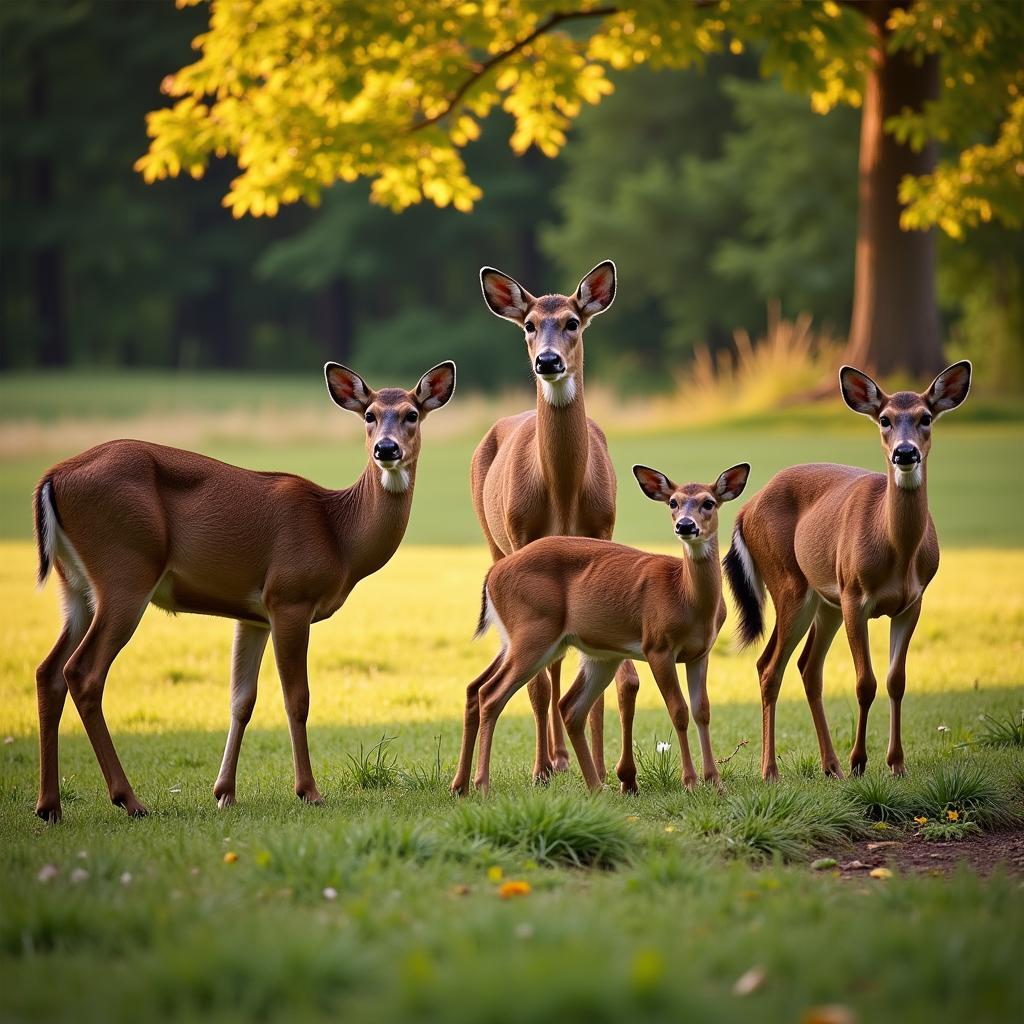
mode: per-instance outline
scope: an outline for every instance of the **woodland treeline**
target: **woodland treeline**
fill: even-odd
[[[853,294],[857,209],[859,111],[842,105],[822,117],[799,95],[759,72],[756,50],[710,57],[700,70],[635,70],[610,76],[616,91],[580,114],[558,159],[510,151],[511,118],[496,112],[465,151],[467,168],[484,193],[470,214],[420,203],[398,214],[369,202],[366,181],[335,184],[318,207],[287,205],[274,218],[233,218],[220,202],[237,170],[233,159],[216,160],[198,181],[184,175],[147,186],[132,166],[147,147],[145,114],[168,103],[159,88],[164,77],[195,58],[190,41],[207,27],[208,9],[124,0],[8,0],[0,12],[2,161],[2,332],[0,368],[108,366],[296,370],[331,357],[367,372],[411,375],[443,357],[457,359],[464,383],[489,390],[525,382],[520,346],[495,327],[480,298],[476,269],[486,262],[507,271],[536,291],[569,289],[598,259],[613,257],[620,271],[616,317],[587,337],[590,366],[601,377],[626,372],[633,389],[664,387],[697,344],[728,345],[735,329],[762,332],[769,303],[778,299],[784,317],[809,312],[820,329],[841,337],[849,330]],[[1006,387],[1019,386],[1024,344],[1024,234],[986,223],[959,240],[938,239],[938,288],[946,348],[978,359],[981,374]]]

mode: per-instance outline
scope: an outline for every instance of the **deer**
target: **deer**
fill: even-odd
[[[669,506],[675,536],[683,543],[684,558],[649,553],[604,539],[569,537],[541,538],[493,564],[484,579],[477,638],[493,626],[502,640],[499,655],[467,688],[467,713],[453,794],[467,791],[477,733],[481,742],[474,786],[485,795],[489,790],[489,768],[494,729],[501,711],[515,692],[572,647],[580,652],[580,669],[573,684],[560,700],[559,711],[589,790],[601,790],[604,780],[586,743],[585,724],[595,704],[627,658],[648,662],[668,710],[680,747],[682,784],[690,790],[697,785],[697,777],[687,738],[690,711],[680,689],[676,665],[683,662],[700,745],[704,781],[721,787],[720,775],[712,752],[707,678],[709,655],[726,617],[718,550],[718,511],[722,504],[741,495],[751,470],[746,462],[724,471],[713,484],[675,484],[661,472],[639,464],[632,469],[645,495]]]
[[[572,295],[552,294],[534,297],[516,279],[490,267],[481,268],[480,279],[485,304],[495,316],[521,326],[536,384],[536,408],[498,420],[484,436],[471,459],[471,489],[475,511],[495,563],[541,537],[560,535],[610,539],[615,523],[616,478],[603,431],[587,417],[584,399],[584,333],[593,319],[611,306],[616,293],[616,266],[606,259],[585,275]],[[528,688],[536,726],[536,750],[532,775],[536,784],[544,781],[553,773],[569,769],[562,721],[559,715],[561,658],[534,677]],[[622,734],[622,753],[616,769],[623,792],[636,792],[636,768],[633,756],[632,725],[639,682],[635,668],[627,660],[619,669],[617,687]],[[604,776],[603,695],[596,704],[590,722],[598,771]],[[466,722],[475,714],[475,703],[467,698]]]
[[[890,617],[890,652],[887,676],[890,716],[887,764],[895,776],[906,774],[901,734],[901,706],[905,691],[907,653],[921,613],[923,594],[939,568],[939,545],[927,498],[927,463],[935,420],[964,403],[970,388],[972,365],[964,360],[944,369],[925,392],[900,391],[887,395],[869,375],[847,365],[839,373],[840,392],[849,408],[877,423],[886,463],[885,474],[834,464],[804,464],[782,470],[739,511],[724,566],[740,612],[739,636],[742,647],[753,643],[764,631],[765,588],[775,607],[776,623],[757,665],[762,703],[762,776],[765,781],[777,780],[774,710],[787,663],[804,635],[810,632],[798,662],[818,742],[824,774],[843,778],[822,702],[824,661],[840,624],[844,625],[855,668],[858,717],[850,761],[851,773],[861,775],[867,764],[866,733],[869,711],[878,689],[868,646],[868,619]]]
[[[196,453],[136,440],[112,440],[51,467],[33,493],[40,587],[55,567],[62,595],[63,621],[59,636],[36,674],[40,735],[40,791],[35,813],[48,822],[60,821],[58,729],[68,691],[78,710],[113,802],[133,817],[146,814],[118,758],[102,709],[105,682],[114,659],[131,638],[149,604],[173,613],[190,612],[236,619],[231,672],[230,727],[214,793],[220,808],[235,804],[237,766],[244,733],[255,705],[259,667],[271,636],[289,724],[297,797],[311,804],[322,802],[311,768],[306,728],[309,705],[307,651],[311,624],[333,616],[360,580],[384,567],[399,547],[410,516],[423,418],[449,402],[455,390],[455,364],[446,361],[427,371],[414,388],[371,389],[355,371],[330,361],[323,368],[330,399],[364,419],[368,462],[361,476],[348,488],[331,491],[297,475],[242,469]]]

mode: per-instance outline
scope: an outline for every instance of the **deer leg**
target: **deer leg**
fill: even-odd
[[[620,791],[624,794],[634,794],[638,791],[636,780],[637,770],[634,758],[633,728],[639,682],[635,667],[631,661],[625,661],[619,666],[616,676],[616,684],[621,730],[621,752],[619,761],[616,767],[616,774],[620,782]]]
[[[309,608],[301,606],[283,608],[271,611],[271,628],[277,665],[282,686],[292,746],[296,795],[305,802],[318,804],[323,801],[314,779],[310,761],[306,726],[309,707],[308,671],[307,664],[309,631],[311,616]]]
[[[672,652],[653,652],[646,652],[648,662],[664,700],[679,743],[682,769],[682,782],[685,788],[690,789],[696,787],[697,777],[689,747],[687,732],[689,721],[689,712],[679,684],[675,660]]]
[[[710,734],[710,719],[711,715],[706,683],[709,657],[705,655],[701,660],[686,664],[687,685],[690,701],[690,709],[697,729],[702,759],[702,768],[704,781],[721,788],[721,779],[713,753]]]
[[[529,679],[543,669],[554,651],[557,637],[538,640],[542,628],[541,624],[524,626],[523,633],[531,638],[527,643],[517,648],[514,643],[510,643],[502,663],[493,676],[481,685],[479,692],[479,725],[480,745],[476,775],[474,781],[476,788],[486,794],[489,790],[489,769],[492,741],[497,720],[508,701]]]
[[[256,700],[258,679],[261,661],[269,638],[269,630],[264,626],[252,623],[237,621],[235,628],[232,661],[231,692],[231,722],[221,766],[214,788],[214,794],[221,808],[235,804],[237,766],[244,732],[250,720]]]
[[[59,786],[58,732],[68,690],[64,672],[64,665],[83,639],[92,617],[86,595],[74,589],[61,579],[64,608],[64,621],[61,632],[53,648],[37,669],[36,678],[37,698],[40,732],[40,787],[35,813],[46,822],[57,823],[62,816]]]
[[[561,700],[559,710],[562,716],[582,773],[590,791],[598,791],[604,786],[604,776],[595,764],[586,740],[585,727],[597,700],[612,680],[620,663],[614,660],[596,660],[581,655],[579,672],[573,684]]]
[[[906,660],[911,640],[921,613],[921,599],[890,620],[890,661],[887,679],[887,688],[890,701],[890,730],[887,763],[894,775],[901,776],[905,774],[904,758],[901,737],[901,705],[906,683]]]
[[[552,765],[552,769],[556,774],[569,770],[569,761],[565,738],[564,727],[559,710],[561,700],[560,681],[562,659],[559,658],[549,666],[551,719],[550,750]]]
[[[842,612],[820,601],[807,642],[798,662],[818,742],[822,766],[825,775],[843,778],[843,773],[833,743],[826,717],[822,699],[824,663],[829,649],[842,620]]]
[[[854,663],[856,678],[856,694],[859,708],[855,740],[850,756],[851,773],[862,776],[867,764],[866,733],[870,707],[875,697],[877,685],[871,662],[867,621],[859,594],[843,594],[842,613]]]
[[[450,788],[452,795],[459,796],[464,795],[468,790],[473,754],[479,729],[480,713],[480,688],[494,675],[504,658],[504,651],[501,651],[482,673],[471,682],[467,688],[464,723],[458,767]]]
[[[64,667],[64,676],[106,781],[111,802],[127,811],[132,816],[144,816],[148,811],[135,795],[118,757],[102,709],[102,699],[107,676],[114,659],[131,638],[149,601],[157,576],[144,591],[137,587],[127,591],[123,586],[110,592],[98,591],[96,612],[84,637]],[[139,581],[144,571],[132,572],[133,567],[120,563],[124,579]]]
[[[591,735],[592,756],[595,769],[602,781],[606,778],[606,767],[604,755],[604,712],[605,708],[604,691],[602,690],[598,695],[591,708],[588,718]]]
[[[776,611],[776,623],[768,644],[758,661],[763,714],[762,751],[762,776],[765,781],[775,781],[778,777],[775,744],[775,714],[777,698],[786,667],[797,645],[807,630],[815,611],[816,600],[809,595],[806,585],[802,584],[799,589],[795,588],[772,595]]]
[[[553,770],[549,747],[549,731],[548,720],[549,706],[552,714],[552,732],[556,721],[561,726],[556,706],[552,705],[552,685],[547,672],[541,670],[528,684],[528,694],[534,715],[536,731],[535,738],[535,761],[532,773],[532,778],[535,785],[547,782]]]

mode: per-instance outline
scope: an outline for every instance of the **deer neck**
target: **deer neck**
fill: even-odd
[[[380,468],[371,461],[355,483],[348,488],[332,493],[330,501],[331,521],[337,547],[345,567],[345,573],[352,584],[382,568],[397,550],[405,534],[411,510],[416,468],[415,463],[405,469],[407,484],[401,489],[404,478],[388,477],[386,485]]]
[[[917,551],[925,535],[929,518],[926,483],[926,461],[919,465],[919,479],[914,486],[903,486],[898,481],[894,467],[890,465],[887,472],[886,509],[886,531],[888,540],[899,556],[912,557]]]
[[[537,419],[536,436],[539,465],[548,492],[562,509],[569,510],[578,500],[586,474],[589,455],[589,434],[583,392],[583,377],[581,371],[561,383],[558,391],[546,397],[543,389],[552,387],[541,381],[537,381]]]
[[[722,584],[718,542],[717,536],[712,536],[699,548],[695,549],[687,546],[682,559],[681,586],[688,599],[690,607],[696,610],[714,611],[720,604],[722,592]]]

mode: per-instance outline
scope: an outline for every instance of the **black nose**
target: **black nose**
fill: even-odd
[[[901,443],[893,450],[892,460],[895,465],[913,465],[921,462],[921,453],[917,447],[908,443]]]
[[[686,517],[677,521],[675,525],[675,532],[682,537],[691,536],[695,537],[699,535],[699,528],[692,518]]]
[[[536,358],[535,365],[536,373],[543,376],[554,375],[562,373],[565,369],[565,365],[561,357],[557,352],[550,351],[546,351],[539,354]]]
[[[383,462],[398,461],[401,457],[401,450],[396,442],[389,440],[383,440],[376,443],[374,447],[374,458]]]

